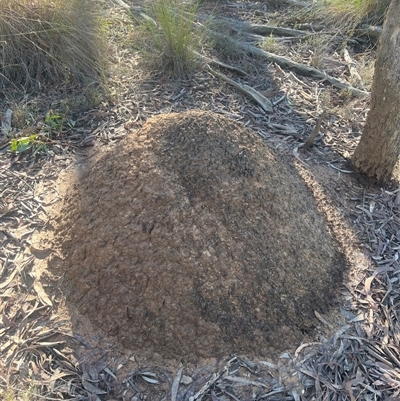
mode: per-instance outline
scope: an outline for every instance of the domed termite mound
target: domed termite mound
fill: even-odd
[[[181,114],[164,115],[150,119],[142,129],[134,132],[111,151],[105,153],[80,180],[65,201],[60,237],[64,239],[63,250],[66,260],[66,297],[96,324],[127,347],[151,349],[167,357],[206,357],[238,352],[260,354],[282,349],[302,339],[302,335],[312,329],[315,323],[314,310],[326,312],[335,296],[335,289],[341,281],[345,260],[315,206],[311,195],[289,161],[275,154],[253,133],[241,125],[219,115],[208,112],[194,111]]]

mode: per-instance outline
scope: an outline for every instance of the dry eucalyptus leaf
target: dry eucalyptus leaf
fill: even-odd
[[[194,380],[190,377],[185,375],[183,375],[180,381],[180,383],[185,384],[183,385],[188,385],[192,383],[193,381]]]
[[[41,283],[36,280],[35,279],[34,285],[34,289],[42,303],[51,307],[53,306],[52,302],[44,290],[41,284]]]
[[[82,384],[85,389],[90,393],[99,395],[106,394],[106,391],[104,391],[100,389],[94,385],[89,381],[90,379],[88,374],[84,373],[82,376]]]
[[[184,368],[180,368],[176,376],[172,385],[171,392],[171,401],[176,401],[176,399],[179,387],[179,384],[181,380],[183,369]]]
[[[45,249],[39,249],[32,246],[29,247],[31,248],[29,248],[32,255],[33,255],[38,259],[45,259],[50,256],[53,252],[53,250],[49,248]]]
[[[140,374],[143,379],[147,382],[153,384],[158,384],[160,383],[155,374],[151,372],[141,372]]]

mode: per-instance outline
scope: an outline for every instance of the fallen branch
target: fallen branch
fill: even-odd
[[[240,84],[234,81],[223,74],[214,70],[208,65],[210,72],[223,80],[231,85],[251,98],[262,107],[264,111],[269,112],[273,112],[273,106],[271,102],[263,95],[259,92],[253,88],[245,84]]]
[[[327,81],[333,86],[337,88],[346,90],[352,93],[353,95],[361,97],[369,97],[370,93],[366,91],[358,89],[349,84],[313,67],[295,62],[286,57],[277,55],[263,50],[255,46],[234,39],[224,34],[205,28],[203,28],[211,34],[222,38],[233,45],[247,53],[259,56],[269,61],[277,64],[281,67],[297,73],[300,75],[306,76]]]
[[[284,37],[289,36],[295,36],[293,37],[303,36],[307,34],[306,32],[299,30],[288,28],[272,26],[256,24],[253,24],[249,26],[247,31],[250,33],[256,34],[264,36],[268,36],[271,35]]]
[[[192,50],[192,53],[197,57],[202,59],[207,62],[207,63],[216,65],[222,68],[230,70],[235,72],[239,74],[240,75],[244,76],[248,75],[246,72],[238,68],[224,63],[214,59],[208,57],[201,54],[194,50]]]
[[[299,0],[283,0],[283,2],[292,6],[294,6],[304,8],[309,8],[310,6],[310,4],[308,2]]]
[[[302,23],[296,25],[298,29],[299,30],[303,30],[315,32],[322,32],[320,31],[326,30],[326,26],[322,25],[318,25],[314,23]]]
[[[273,26],[266,25],[260,24],[251,24],[247,22],[243,22],[227,18],[215,20],[222,23],[227,22],[231,28],[238,31],[242,31],[258,35],[265,36],[273,35],[276,36],[284,37],[288,36],[293,37],[303,36],[307,35],[307,32],[295,29]]]
[[[241,42],[229,38],[224,35],[226,39],[239,48],[248,53],[258,56],[260,56],[269,61],[277,64],[281,67],[288,70],[293,71],[301,75],[308,76],[314,78],[328,81],[333,86],[338,88],[347,90],[356,96],[363,97],[367,97],[371,94],[368,92],[358,89],[343,81],[329,75],[322,71],[316,69],[316,68],[295,62],[283,56],[279,56],[269,52],[267,52],[257,47]],[[221,35],[216,33],[214,34]]]
[[[291,6],[301,7],[302,8],[310,8],[311,4],[306,1],[296,0],[279,0],[283,3],[285,3]],[[259,11],[260,5],[257,3],[246,3],[246,9],[254,10]],[[243,3],[241,2],[235,3],[230,1],[229,6],[230,7],[243,8]],[[267,13],[263,12],[263,16]]]
[[[252,39],[256,42],[261,40],[266,37],[272,35],[278,37],[280,41],[291,40],[297,40],[314,35],[323,35],[332,36],[332,41],[342,42],[345,41],[356,44],[366,41],[361,36],[367,37],[368,36],[370,40],[377,41],[380,35],[382,28],[368,25],[362,25],[360,29],[356,31],[361,37],[357,37],[349,38],[348,35],[340,34],[337,30],[331,31],[327,31],[325,26],[312,24],[300,24],[297,29],[259,24],[252,24],[228,18],[221,18],[214,21],[228,24],[230,29],[241,33],[245,33],[248,38]],[[209,16],[197,16],[200,21],[208,21]]]
[[[355,29],[354,34],[361,36],[366,36],[370,39],[375,42],[378,40],[381,35],[382,31],[382,26],[374,26],[366,24],[362,24],[359,28]],[[319,25],[312,23],[305,23],[297,25],[297,30],[304,30],[308,31],[325,33],[326,27],[323,25]],[[360,39],[354,36],[353,35],[353,39],[360,40]],[[338,36],[343,37],[342,34]]]

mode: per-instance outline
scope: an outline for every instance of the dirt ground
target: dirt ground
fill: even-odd
[[[353,173],[348,161],[360,137],[368,108],[368,99],[351,98],[328,85],[243,54],[229,57],[222,51],[213,55],[249,73],[240,79],[233,71],[229,77],[256,88],[273,101],[273,113],[266,113],[258,105],[205,70],[196,71],[190,79],[177,81],[149,69],[135,47],[123,40],[135,38],[135,28],[124,10],[107,4],[105,13],[114,26],[109,83],[112,95],[93,109],[78,112],[74,128],[58,136],[48,157],[32,159],[1,153],[2,202],[0,239],[2,244],[0,354],[4,363],[0,376],[4,383],[33,383],[49,397],[101,400],[262,400],[309,400],[334,394],[341,400],[368,399],[396,394],[399,342],[396,306],[399,298],[398,284],[399,204],[396,187],[378,188],[369,186]],[[282,22],[287,5],[225,2],[217,5],[204,4],[217,15],[249,22],[266,23],[274,14]],[[339,78],[347,78],[346,65],[332,48],[322,64]],[[311,149],[302,149],[326,101],[331,108]],[[55,93],[45,99],[25,100],[24,106],[60,107],[63,94]],[[316,60],[308,46],[296,48],[295,56],[308,64]]]

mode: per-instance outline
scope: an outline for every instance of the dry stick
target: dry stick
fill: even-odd
[[[235,72],[243,76],[247,76],[248,74],[244,71],[238,68],[224,63],[214,59],[208,57],[201,54],[194,50],[192,50],[192,52],[196,57],[200,58],[209,63],[212,64],[218,65],[218,66]]]
[[[318,32],[308,32],[310,33],[305,32],[303,36],[289,36],[273,37],[274,40],[278,42],[292,42],[297,40],[301,40],[305,38],[316,36],[326,35],[333,36],[330,40],[332,42],[337,42],[342,43],[345,39],[349,43],[358,44],[358,41],[353,39],[347,38],[341,35],[338,35],[334,32],[326,32],[322,33]],[[268,36],[258,35],[244,31],[238,30],[234,27],[230,27],[243,35],[243,31],[245,36],[245,37],[254,42],[261,42],[267,38],[272,36]]]
[[[241,33],[245,33],[247,38],[257,41],[262,40],[271,35],[279,37],[274,39],[278,41],[290,41],[302,39],[312,36],[319,35],[332,35],[334,36],[333,40],[342,42],[346,39],[348,43],[358,43],[357,39],[351,39],[337,33],[337,31],[327,31],[325,27],[321,26],[314,27],[310,26],[306,29],[296,29],[258,24],[250,24],[252,23],[238,21],[230,18],[222,18],[213,20],[216,22],[225,23],[229,24],[230,29]],[[211,17],[200,14],[196,16],[199,21],[207,21]],[[183,12],[192,18],[194,14],[189,12]]]
[[[316,125],[313,131],[307,140],[304,146],[303,147],[304,150],[308,150],[311,145],[319,133],[321,126],[322,122],[326,115],[326,110],[324,110],[318,118]]]
[[[270,398],[271,396],[283,393],[285,393],[285,389],[283,388],[279,388],[274,390],[273,390],[265,394],[261,395],[256,399],[260,400],[266,398]],[[288,398],[291,399],[293,398]],[[286,399],[285,397],[284,399]]]
[[[268,35],[272,34],[276,36],[300,36],[306,34],[304,31],[310,30],[314,32],[319,32],[324,31],[325,27],[321,25],[309,24],[302,24],[298,25],[298,29],[284,28],[258,24],[252,24],[244,22],[238,22],[234,20],[230,19],[222,19],[222,21],[232,22],[239,27],[248,32],[255,33],[262,35]],[[382,26],[374,26],[366,24],[362,24],[362,25],[354,31],[360,36],[365,36],[369,37],[372,41],[377,41],[381,35],[382,31]]]
[[[267,112],[273,112],[273,106],[271,102],[263,95],[259,92],[253,88],[245,84],[240,84],[234,81],[223,74],[214,70],[208,65],[209,70],[215,75],[222,79],[251,98],[257,103]]]
[[[306,1],[296,0],[281,0],[279,1],[293,7],[306,8],[311,8],[311,7],[310,3]],[[246,3],[246,8],[251,10],[255,8],[255,11],[260,11],[259,8],[260,8],[259,4],[255,3],[248,3],[247,5]],[[241,2],[236,3],[232,2],[229,2],[229,7],[234,7],[242,9],[243,7],[243,3]],[[262,14],[264,17],[267,13],[263,11]]]
[[[214,374],[208,382],[193,396],[189,397],[189,401],[194,401],[202,398],[203,396],[221,376],[221,373],[217,373],[219,374]]]
[[[370,96],[370,93],[356,88],[315,68],[295,62],[285,57],[276,55],[251,45],[238,41],[237,41],[215,32],[218,36],[223,36],[237,47],[251,54],[262,57],[269,61],[277,64],[281,67],[295,72],[301,75],[308,76],[314,78],[328,81],[332,86],[350,91],[354,96],[366,97]]]
[[[310,6],[310,4],[304,1],[296,0],[283,0],[283,2],[288,4],[294,6],[305,8],[309,8]]]
[[[242,23],[240,24],[247,32],[264,36],[274,35],[277,36],[304,36],[308,34],[306,32],[294,29],[281,27],[272,26],[256,24],[250,24]]]
[[[355,62],[352,59],[347,49],[348,48],[344,48],[343,53],[344,58],[348,66],[349,71],[352,77],[354,77],[358,79],[359,80],[361,80],[361,78],[357,71]]]
[[[351,76],[354,78],[359,82],[362,87],[364,87],[363,82],[362,84],[362,79],[358,72],[356,68],[356,64],[352,59],[346,47],[343,51],[343,56],[346,62]]]
[[[179,384],[182,376],[183,368],[180,368],[173,382],[171,390],[171,401],[176,401],[177,396],[179,387]]]
[[[231,26],[230,27],[237,31],[238,30],[258,35],[267,36],[272,35],[285,37],[286,36],[295,36],[293,37],[304,36],[308,34],[308,33],[300,30],[282,27],[265,25],[261,24],[251,24],[247,22],[243,22],[228,18],[223,18],[215,20],[218,22],[227,23]],[[202,16],[201,20],[206,20],[206,18]]]

